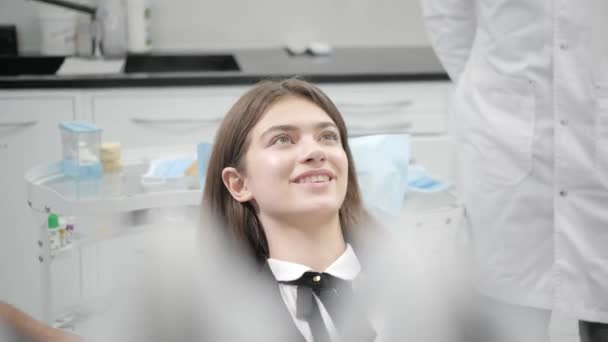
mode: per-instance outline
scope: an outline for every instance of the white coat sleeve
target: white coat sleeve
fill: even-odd
[[[469,57],[475,35],[477,22],[475,4],[475,0],[422,0],[422,6],[423,16],[431,43],[437,55],[450,77],[452,81],[456,82],[461,74]]]

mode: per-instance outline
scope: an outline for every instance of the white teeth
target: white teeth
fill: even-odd
[[[324,182],[328,182],[330,179],[330,177],[326,175],[318,175],[314,176],[311,176],[303,178],[298,179],[296,182],[297,183],[311,183]]]

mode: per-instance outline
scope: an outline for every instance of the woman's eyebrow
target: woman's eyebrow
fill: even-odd
[[[324,129],[330,127],[337,129],[337,128],[336,124],[330,121],[324,121],[326,122],[321,122],[316,125],[315,126],[316,129]]]
[[[300,127],[293,125],[274,125],[276,126],[272,126],[267,129],[262,133],[261,138],[263,138],[267,135],[271,133],[279,131],[280,132],[291,132],[298,131]],[[320,122],[314,125],[314,128],[317,130],[324,129],[330,127],[337,129],[337,127],[334,122],[328,121],[323,121],[325,122]]]
[[[292,125],[274,125],[276,126],[272,126],[262,133],[261,138],[263,138],[267,135],[274,132],[278,131],[282,132],[289,131],[297,131],[298,129],[296,126]]]

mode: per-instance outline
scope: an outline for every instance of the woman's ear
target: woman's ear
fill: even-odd
[[[224,184],[234,199],[241,203],[249,201],[253,199],[253,195],[252,194],[245,183],[245,179],[235,168],[231,167],[225,167],[222,172],[222,179]]]

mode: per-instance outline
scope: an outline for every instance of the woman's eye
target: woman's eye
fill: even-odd
[[[321,140],[334,141],[338,141],[339,139],[339,135],[333,132],[326,132],[328,133],[325,133],[321,136]]]
[[[289,136],[283,135],[279,136],[278,136],[273,139],[272,144],[288,144],[292,143],[292,139]]]

